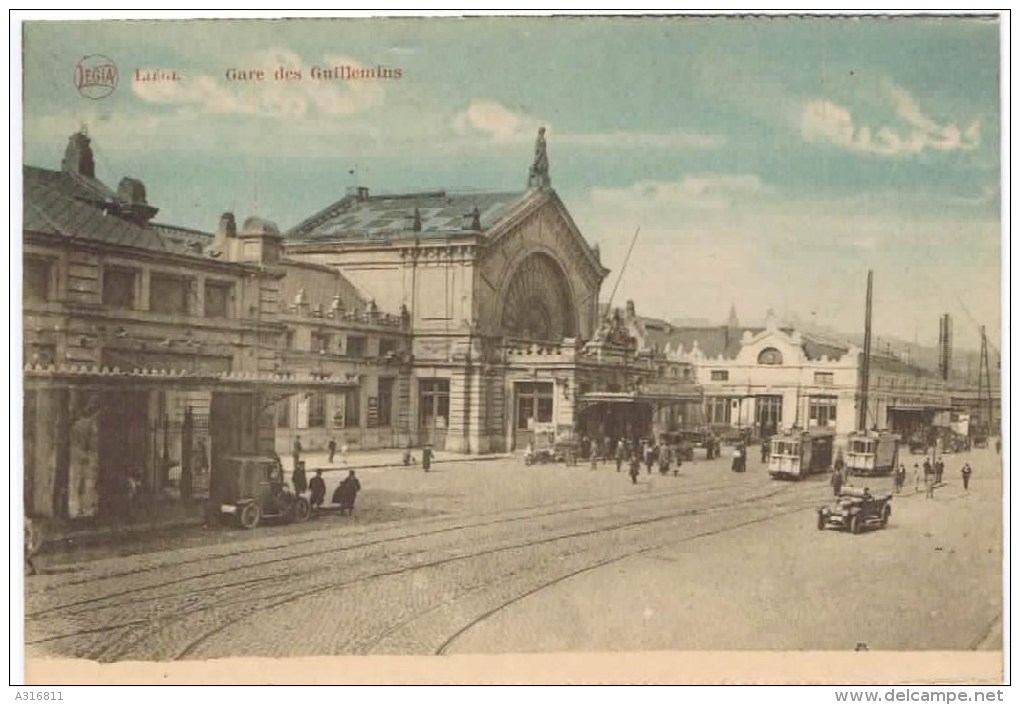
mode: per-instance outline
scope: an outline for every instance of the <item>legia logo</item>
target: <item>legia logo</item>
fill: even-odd
[[[112,94],[118,84],[118,71],[114,62],[109,58],[99,53],[82,57],[75,66],[74,80],[77,91],[84,97],[95,100],[104,98]]]

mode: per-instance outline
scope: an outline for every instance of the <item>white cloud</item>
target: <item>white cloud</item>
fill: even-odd
[[[771,193],[772,189],[763,183],[756,174],[707,174],[688,176],[677,182],[642,181],[625,188],[594,188],[590,194],[594,203],[629,209],[633,207],[657,209],[674,207],[720,209]]]
[[[943,151],[975,150],[980,143],[980,122],[975,119],[963,131],[954,123],[941,125],[923,113],[917,100],[903,88],[888,82],[882,87],[892,102],[892,108],[900,124],[893,126],[870,127],[866,125],[858,125],[848,108],[829,100],[819,99],[807,101],[802,107],[799,126],[802,137],[809,142],[826,142],[854,151],[888,156],[917,154],[928,149]]]
[[[354,58],[337,55],[325,55],[317,62],[306,64],[301,56],[287,49],[272,49],[239,58],[235,65],[245,71],[261,70],[265,77],[261,80],[229,80],[226,75],[187,75],[180,81],[132,81],[132,89],[137,96],[147,102],[179,106],[204,113],[223,114],[256,114],[298,117],[316,113],[328,115],[349,115],[362,112],[381,105],[386,97],[381,79],[351,79],[321,78],[321,71],[344,66],[360,69],[366,68]],[[300,79],[278,80],[275,73],[279,69],[300,73]]]
[[[475,99],[471,101],[466,109],[456,114],[451,122],[455,131],[463,135],[482,135],[498,142],[516,142],[533,138],[542,122],[524,113],[517,113],[495,101]]]
[[[546,126],[549,140],[558,144],[605,148],[706,149],[715,149],[725,144],[725,137],[718,135],[676,131],[663,133],[620,130],[601,132],[558,133],[548,122],[527,114],[516,112],[495,101],[479,99],[473,99],[468,107],[454,116],[451,122],[454,131],[459,135],[482,137],[498,143],[519,143],[533,140],[539,127]]]

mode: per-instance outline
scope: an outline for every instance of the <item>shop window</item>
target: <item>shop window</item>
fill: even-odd
[[[359,426],[360,410],[360,389],[353,389],[337,395],[333,395],[333,415],[332,424],[334,428],[356,428]]]
[[[731,420],[731,400],[727,397],[708,397],[705,401],[705,413],[706,419],[709,424],[730,424]]]
[[[227,282],[216,282],[206,281],[204,288],[204,295],[205,317],[230,317],[230,304],[233,292],[233,285]]]
[[[325,395],[317,393],[310,396],[308,402],[308,428],[321,428],[325,426]]]
[[[185,278],[171,275],[153,274],[150,280],[150,310],[155,313],[175,315],[184,315],[189,312],[188,299],[190,280]]]
[[[393,395],[394,379],[390,378],[378,379],[377,418],[377,424],[381,427],[388,427],[392,425],[392,417]]]
[[[26,257],[24,261],[23,278],[23,296],[25,301],[46,301],[51,299],[51,283],[53,267],[53,261],[49,259],[36,257]]]
[[[277,403],[276,408],[276,417],[277,427],[282,428],[288,428],[290,425],[290,398],[285,398]]]
[[[710,377],[711,381],[729,381],[729,370],[711,370]]]
[[[135,302],[136,282],[138,274],[137,270],[112,267],[108,267],[103,270],[102,302],[106,306],[123,309],[135,309]]]
[[[421,429],[447,429],[449,420],[449,379],[421,379],[419,383],[419,423]]]
[[[552,421],[553,405],[553,383],[519,383],[517,387],[517,429],[528,429],[530,420],[534,418],[535,423],[548,423]]]

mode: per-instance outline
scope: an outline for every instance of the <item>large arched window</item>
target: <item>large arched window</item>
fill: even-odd
[[[762,349],[758,356],[758,364],[765,365],[782,365],[783,361],[782,355],[780,351],[773,347]]]
[[[503,293],[502,329],[507,336],[535,340],[558,340],[575,335],[575,314],[569,285],[559,265],[550,256],[543,253],[536,253],[526,256],[516,269]]]

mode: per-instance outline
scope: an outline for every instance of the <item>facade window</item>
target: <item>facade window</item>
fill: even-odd
[[[333,409],[332,426],[335,428],[356,428],[359,426],[360,412],[360,389],[353,389],[337,395],[333,395]]]
[[[233,292],[233,288],[232,284],[225,282],[214,282],[206,281],[204,288],[204,304],[206,317],[230,317],[230,304]]]
[[[837,401],[836,397],[809,397],[809,418],[811,425],[818,426],[835,426],[836,420],[836,415]]]
[[[136,283],[138,272],[135,270],[110,267],[103,270],[102,303],[106,306],[124,309],[135,309],[135,302]]]
[[[707,423],[712,424],[731,424],[731,399],[727,397],[707,397],[705,400],[705,415]]]
[[[330,346],[331,338],[330,333],[319,331],[312,331],[311,336],[311,351],[316,353],[321,352],[328,351]]]
[[[392,425],[393,390],[394,384],[394,379],[390,378],[378,379],[377,414],[377,424],[381,427],[387,427]]]
[[[308,428],[321,428],[325,426],[325,395],[318,393],[310,395],[308,403]]]
[[[711,381],[729,381],[729,370],[711,370],[710,377]]]
[[[50,287],[53,264],[52,260],[36,257],[26,257],[24,261],[23,278],[23,296],[25,301],[46,301],[51,298]]]
[[[449,420],[449,379],[421,379],[419,383],[419,423],[421,428],[430,429],[447,429]]]
[[[758,356],[758,364],[765,365],[783,365],[783,360],[781,352],[777,348],[770,347],[761,351]]]
[[[153,274],[150,279],[150,310],[156,313],[178,315],[183,315],[189,312],[188,302],[189,280],[181,277],[171,275]]]
[[[392,338],[381,338],[379,342],[379,354],[381,358],[391,353],[395,354],[398,350],[399,345],[397,340]]]
[[[519,383],[517,387],[517,429],[528,429],[530,420],[534,418],[535,423],[548,423],[552,421],[553,403],[553,383]]]
[[[36,365],[54,365],[56,357],[56,347],[52,344],[26,344],[24,347],[24,363]]]
[[[290,425],[290,398],[286,398],[277,403],[276,410],[276,417],[277,427],[282,428],[288,428]]]
[[[827,386],[832,386],[834,382],[834,374],[831,372],[816,372],[814,374],[814,382],[816,385]]]
[[[365,357],[367,353],[367,338],[364,336],[347,336],[347,344],[346,355],[352,357]]]

